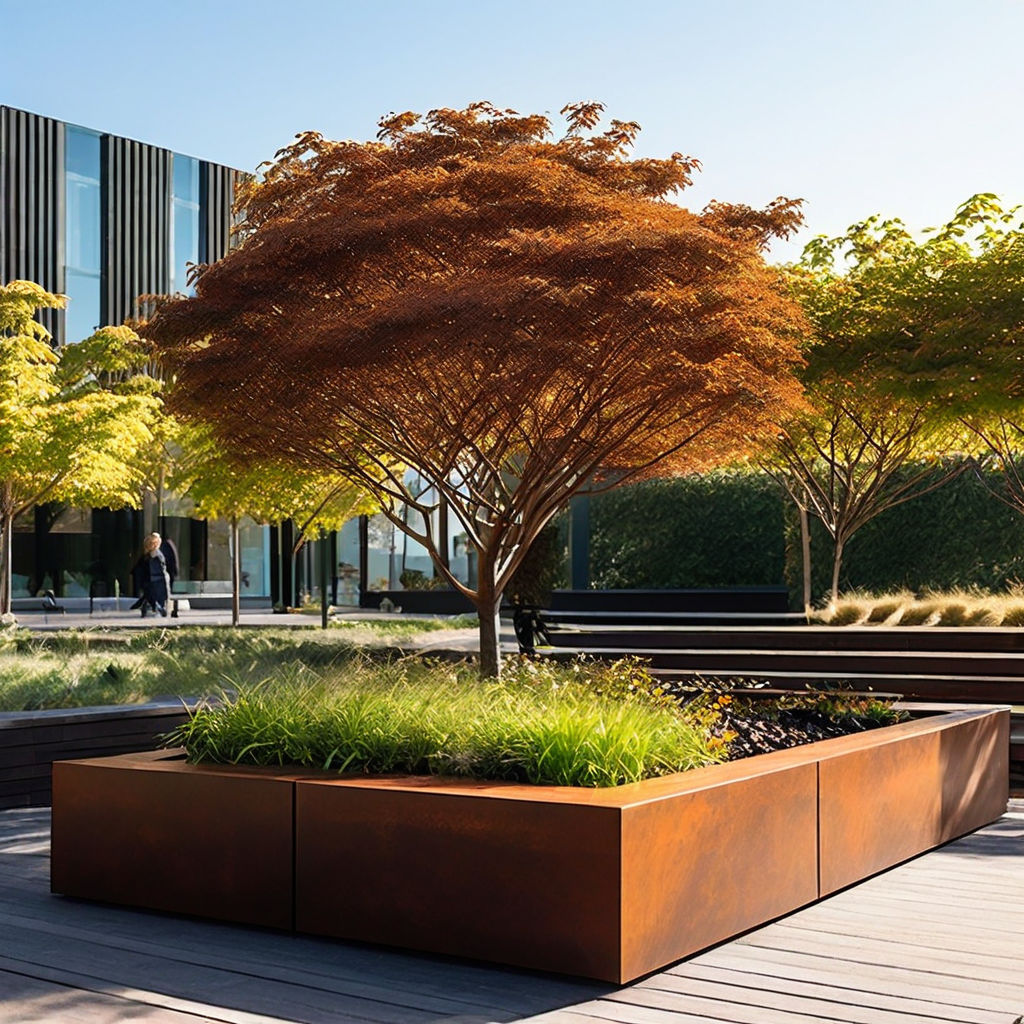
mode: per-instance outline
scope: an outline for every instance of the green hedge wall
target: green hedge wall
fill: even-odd
[[[1009,585],[1024,580],[1024,516],[995,497],[991,488],[1000,486],[999,476],[990,473],[984,482],[973,472],[968,472],[936,490],[890,510],[863,527],[849,542],[843,575],[843,589],[859,588],[877,590],[905,587],[916,590],[974,586],[1002,591]],[[827,534],[818,549],[830,550]]]
[[[782,504],[777,484],[764,476],[721,472],[669,480],[656,480],[622,488],[591,498],[591,586],[598,589],[707,587],[778,584],[783,581],[785,554]]]
[[[794,508],[775,482],[763,475],[718,472],[701,476],[646,482],[593,497],[591,507],[591,586],[595,588],[662,588],[789,584],[795,607],[799,602],[801,574],[798,522]],[[935,491],[882,514],[857,533],[848,545],[842,577],[842,590],[922,589],[973,586],[999,590],[1024,579],[1024,517],[998,500],[974,473],[966,473]],[[812,521],[813,594],[819,603],[827,592],[831,569],[831,540],[820,525]],[[997,487],[999,478],[991,476],[988,483]]]

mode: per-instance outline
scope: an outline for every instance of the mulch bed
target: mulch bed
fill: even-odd
[[[876,720],[851,716],[837,719],[822,713],[809,710],[788,710],[772,711],[766,708],[760,710],[756,704],[745,706],[738,715],[727,709],[722,712],[720,736],[725,731],[736,733],[729,745],[729,761],[831,738],[861,732],[887,725]]]
[[[697,690],[690,684],[661,683],[661,688],[682,702],[701,698],[712,707],[717,718],[712,728],[716,735],[735,734],[729,745],[729,761],[836,737],[863,732],[894,723],[854,713],[837,715],[814,707],[814,695],[795,693],[782,699],[782,707],[778,698],[738,696],[725,685],[709,683]],[[833,693],[828,696],[834,701],[839,695]],[[791,706],[805,703],[813,706]]]

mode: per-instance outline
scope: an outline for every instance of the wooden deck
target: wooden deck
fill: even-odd
[[[124,1021],[164,1024],[373,1021],[400,1024],[499,1022],[528,1019],[539,1024],[583,1024],[587,1020],[636,1024],[777,1024],[958,1022],[1008,1024],[1024,1013],[1024,801],[1016,800],[1000,822],[777,922],[623,989],[443,959],[87,904],[51,896],[48,891],[48,810],[38,809],[0,812],[0,1021],[102,1024]]]

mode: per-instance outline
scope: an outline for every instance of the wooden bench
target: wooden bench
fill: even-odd
[[[1011,705],[1011,760],[1024,764],[1024,628],[836,627],[793,624],[792,617],[778,617],[773,625],[717,621],[727,612],[706,612],[707,621],[694,621],[699,612],[667,612],[638,607],[633,610],[555,609],[533,610],[532,652],[566,662],[582,655],[610,661],[629,656],[644,658],[652,673],[667,680],[737,680],[737,690],[756,682],[775,690],[791,691],[833,686],[874,693],[896,694],[913,701]],[[521,638],[521,649],[530,651]]]

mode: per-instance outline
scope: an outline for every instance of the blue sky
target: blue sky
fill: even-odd
[[[771,0],[480,1],[239,0],[0,0],[0,102],[250,170],[303,129],[315,129],[336,138],[371,138],[379,117],[391,110],[424,110],[484,99],[525,112],[556,112],[571,100],[600,99],[610,115],[642,124],[637,153],[659,157],[677,150],[699,157],[705,169],[681,203],[699,209],[711,198],[762,205],[778,195],[805,198],[807,225],[800,239],[841,230],[874,211],[902,217],[914,229],[944,221],[964,198],[978,191],[994,191],[1013,203],[1024,201],[1024,58],[1024,0],[816,0]],[[793,258],[800,248],[795,243],[775,248],[777,258]]]

